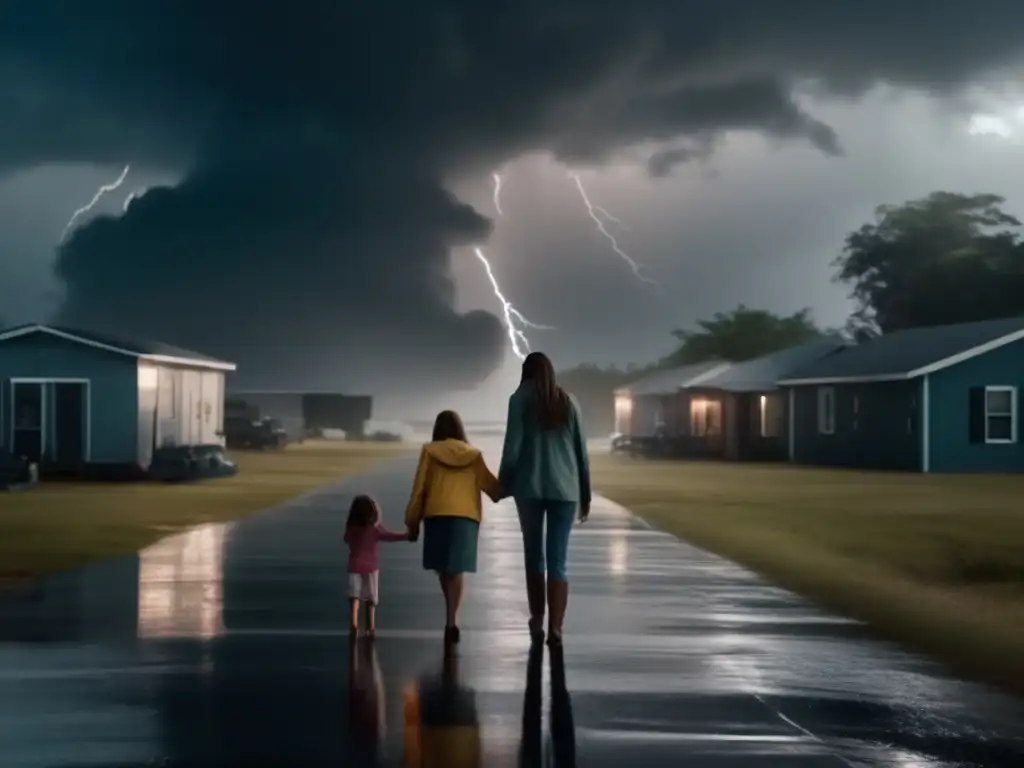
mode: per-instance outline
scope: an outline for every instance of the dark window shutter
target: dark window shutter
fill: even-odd
[[[969,391],[969,440],[972,444],[985,442],[985,387],[971,387]]]

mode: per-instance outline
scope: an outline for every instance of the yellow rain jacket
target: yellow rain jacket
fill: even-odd
[[[418,526],[423,518],[446,516],[464,517],[480,522],[482,510],[481,493],[485,493],[495,502],[501,498],[501,489],[495,476],[491,473],[478,449],[461,440],[449,439],[425,444],[421,452],[405,520],[407,526]]]

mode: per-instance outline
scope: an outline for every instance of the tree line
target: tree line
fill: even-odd
[[[874,219],[846,236],[840,255],[833,261],[834,281],[848,287],[855,308],[843,329],[823,329],[815,323],[808,307],[786,316],[742,305],[696,322],[693,328],[672,330],[677,349],[660,360],[625,367],[585,365],[560,373],[560,382],[580,399],[589,430],[597,436],[611,431],[614,421],[611,391],[654,370],[714,359],[742,362],[840,330],[856,342],[908,328],[1024,315],[1024,246],[1020,220],[1004,211],[1005,199],[995,194],[959,194],[940,191],[900,205],[883,205],[876,209]]]

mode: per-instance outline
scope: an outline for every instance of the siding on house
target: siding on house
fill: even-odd
[[[919,470],[921,466],[921,431],[922,400],[920,379],[890,382],[837,384],[829,385],[835,396],[835,426],[833,434],[821,434],[818,422],[818,402],[820,386],[797,386],[793,388],[794,460],[806,464],[899,470]]]
[[[57,379],[89,379],[89,460],[94,463],[116,463],[135,462],[138,398],[135,359],[49,335],[32,334],[5,340],[0,346],[0,380],[5,380],[2,404],[3,445],[9,440],[11,420],[11,379],[26,378]]]
[[[148,468],[152,461],[154,445],[160,444],[154,439],[158,425],[156,421],[159,385],[159,366],[139,361],[137,369],[138,415],[138,454],[140,467]]]
[[[216,371],[201,371],[182,366],[158,365],[140,361],[137,378],[139,391],[138,440],[140,460],[147,467],[151,458],[153,445],[166,446],[216,444],[223,445],[223,420],[224,374]]]
[[[1024,341],[1016,341],[958,364],[928,375],[930,423],[930,472],[1024,472],[1024,445],[1021,441],[1021,417],[1024,406]],[[1012,386],[1017,388],[1017,442],[1005,444],[972,443],[970,439],[970,395],[971,387]]]

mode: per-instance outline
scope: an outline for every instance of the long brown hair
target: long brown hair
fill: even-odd
[[[438,414],[435,420],[432,433],[432,441],[436,442],[451,439],[459,440],[464,442],[468,442],[463,423],[459,415],[454,410],[445,410]]]
[[[536,389],[537,397],[537,418],[541,426],[546,429],[557,429],[565,427],[569,423],[570,403],[568,395],[556,382],[554,367],[548,356],[540,352],[530,352],[523,361],[521,382],[532,381]]]
[[[351,503],[346,524],[346,531],[354,529],[362,529],[376,525],[380,518],[380,509],[375,499],[368,495],[362,494],[354,497]]]

